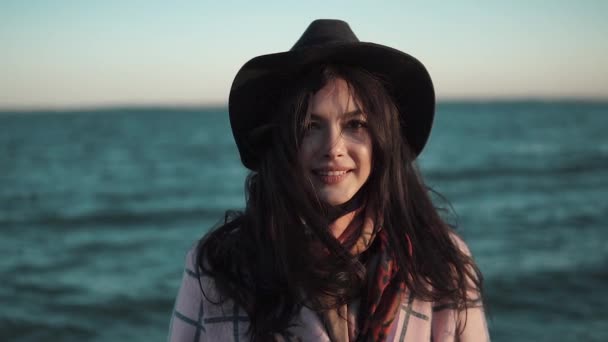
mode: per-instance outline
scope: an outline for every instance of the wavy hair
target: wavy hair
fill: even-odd
[[[243,212],[228,211],[224,223],[199,240],[197,263],[201,271],[211,276],[222,296],[221,300],[232,299],[249,314],[251,340],[266,340],[275,333],[285,332],[294,317],[305,303],[317,311],[338,307],[358,295],[365,282],[365,268],[359,258],[349,253],[349,242],[342,244],[328,231],[332,209],[319,202],[300,165],[297,156],[307,117],[308,104],[313,95],[334,77],[346,80],[353,97],[366,115],[372,141],[372,171],[360,195],[382,223],[388,235],[391,249],[399,265],[399,278],[417,299],[448,302],[460,311],[470,305],[471,293],[482,294],[482,276],[469,254],[461,248],[454,232],[439,215],[414,161],[414,156],[401,132],[402,120],[390,94],[394,91],[381,79],[360,68],[338,65],[308,67],[281,88],[271,124],[264,136],[266,140],[258,169],[250,173],[246,180],[246,208]],[[414,251],[409,253],[408,237]],[[318,253],[319,246],[323,247],[324,253]]]

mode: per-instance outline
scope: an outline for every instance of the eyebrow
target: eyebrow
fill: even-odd
[[[355,109],[355,110],[347,112],[345,112],[341,114],[340,115],[341,118],[348,118],[361,115],[364,113],[359,109]],[[316,113],[311,113],[310,116],[312,118],[318,119],[322,118],[322,116]]]

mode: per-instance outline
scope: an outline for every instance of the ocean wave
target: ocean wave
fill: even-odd
[[[512,164],[496,164],[490,167],[473,167],[433,169],[424,170],[425,176],[432,179],[436,179],[453,181],[475,179],[488,179],[500,177],[540,177],[553,176],[555,177],[569,175],[587,175],[595,173],[604,173],[608,167],[608,161],[603,161],[600,159],[594,159],[587,162],[575,163],[563,165],[550,166],[552,167],[527,165],[516,166]]]
[[[69,321],[62,324],[58,324],[47,319],[18,318],[11,317],[0,318],[0,326],[1,336],[3,341],[40,341],[44,340],[53,341],[83,341],[93,340],[98,334],[92,329],[84,326],[77,321]]]
[[[220,219],[224,210],[205,207],[198,207],[196,208],[178,208],[158,209],[145,211],[101,210],[85,213],[81,215],[71,216],[59,212],[53,213],[42,213],[37,215],[21,218],[6,218],[0,221],[0,226],[9,227],[22,227],[25,225],[41,225],[68,228],[73,228],[90,226],[111,225],[130,226],[152,224],[167,224],[184,221],[193,220]]]
[[[485,285],[486,293],[485,304],[491,317],[495,313],[500,313],[500,320],[521,320],[524,316],[526,322],[552,321],[554,327],[561,324],[572,332],[576,329],[577,334],[585,331],[590,323],[604,322],[608,317],[605,309],[608,305],[608,297],[603,295],[608,291],[608,269],[604,266],[608,260],[604,262],[592,265],[579,265],[575,268],[559,270],[546,270],[538,269],[533,272],[519,273],[513,273],[505,272],[486,279]],[[608,336],[608,330],[603,331],[592,331],[590,340],[604,341]],[[533,325],[521,324],[518,333],[525,336],[526,330],[530,333],[540,333]],[[493,332],[502,337],[510,336],[514,332],[507,330],[505,325],[496,325],[503,328]],[[573,340],[565,337],[559,340]],[[531,336],[527,336],[531,340],[537,340]]]
[[[90,340],[96,338],[104,340],[126,340],[140,339],[146,335],[146,331],[152,330],[153,335],[161,336],[163,331],[167,329],[173,303],[173,297],[165,295],[161,296],[156,295],[139,297],[123,296],[117,296],[107,299],[69,303],[56,300],[49,296],[46,300],[36,304],[30,303],[28,308],[8,317],[5,309],[0,314],[0,329],[4,341],[33,341],[48,340],[55,341],[78,340]]]

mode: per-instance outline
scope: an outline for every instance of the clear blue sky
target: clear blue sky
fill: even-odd
[[[225,104],[233,76],[247,60],[257,55],[288,50],[312,20],[318,18],[339,18],[347,21],[361,40],[384,44],[412,54],[426,65],[432,75],[439,99],[466,98],[579,98],[608,99],[608,1],[581,0],[475,1],[216,1],[86,1],[31,1],[3,0],[0,5],[0,108],[69,107],[108,105]]]

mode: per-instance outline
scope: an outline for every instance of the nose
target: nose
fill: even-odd
[[[339,127],[335,127],[331,126],[333,127],[327,129],[324,145],[323,147],[324,151],[324,157],[331,159],[340,157],[344,156],[346,149],[344,138]]]

